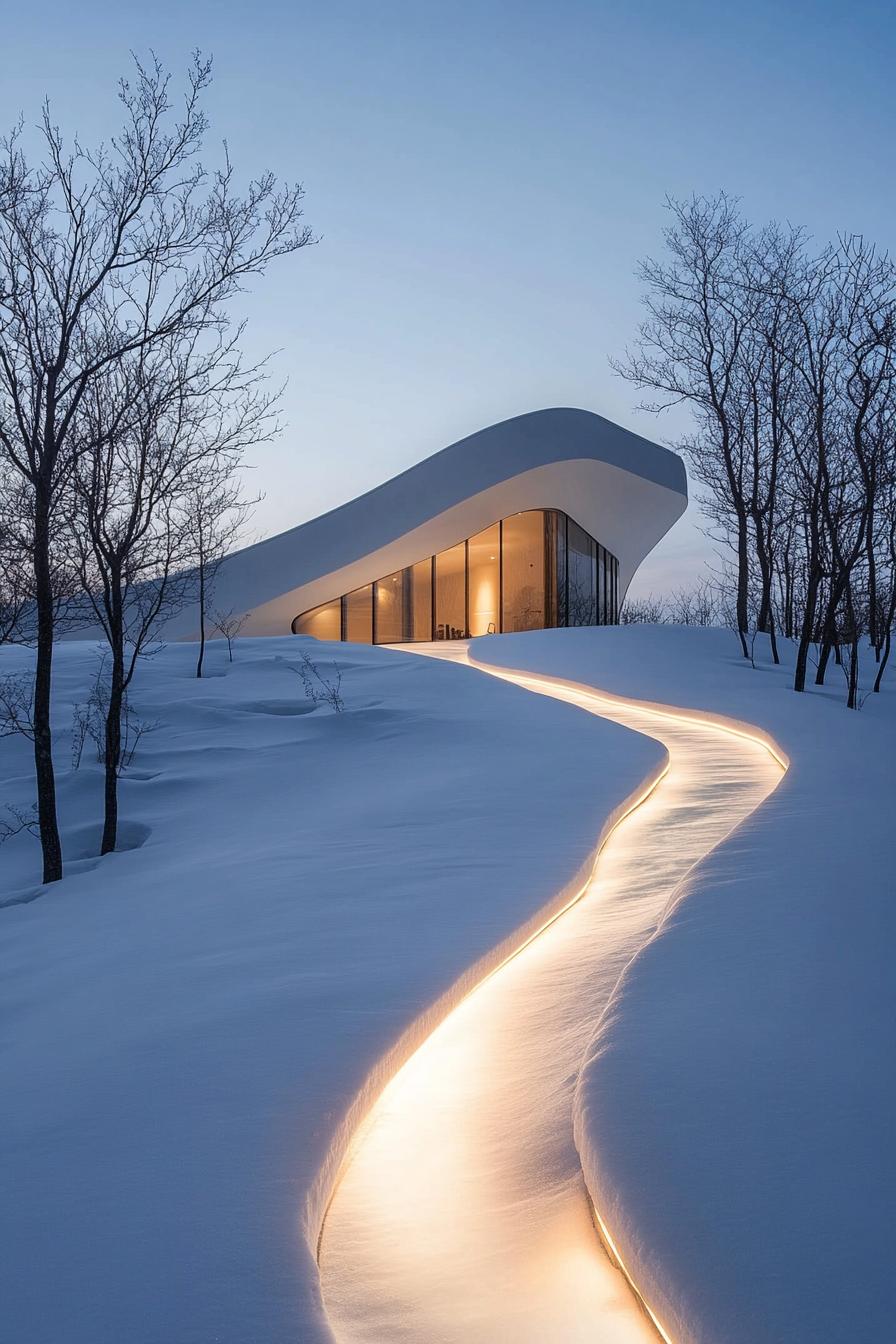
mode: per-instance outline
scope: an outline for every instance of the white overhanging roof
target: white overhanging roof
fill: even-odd
[[[243,633],[257,635],[288,634],[294,616],[452,546],[502,518],[526,509],[562,509],[619,559],[620,598],[640,563],[687,507],[687,484],[682,460],[675,454],[586,410],[552,407],[497,423],[453,444],[358,498],[302,525],[232,554],[220,567],[215,583],[215,608],[250,614]],[[194,635],[197,614],[185,612],[171,624],[165,634]]]

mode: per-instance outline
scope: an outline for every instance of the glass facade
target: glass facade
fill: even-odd
[[[374,584],[374,626],[377,641],[385,643],[403,642],[409,638],[407,630],[407,619],[409,604],[407,591],[409,571],[403,570],[392,574]]]
[[[456,639],[465,637],[467,626],[466,601],[466,541],[435,555],[435,639]]]
[[[597,554],[594,541],[570,518],[567,525],[567,625],[591,625],[597,623]]]
[[[552,625],[545,603],[545,571],[549,545],[549,517],[542,510],[516,514],[501,523],[503,575],[502,590],[502,632],[526,631]]]
[[[292,632],[322,639],[384,644],[458,639],[470,636],[556,627],[615,623],[618,616],[618,560],[566,514],[556,510],[532,510],[513,515],[431,557],[302,614],[293,621]]]
[[[348,642],[373,643],[373,613],[372,606],[374,585],[367,585],[350,593],[343,598],[342,624],[343,630],[342,638]]]
[[[303,624],[302,633],[310,635],[322,640],[337,641],[343,639],[342,628],[342,600],[336,599],[328,603],[307,612],[300,618]]]
[[[473,636],[496,633],[500,628],[501,554],[501,524],[497,523],[467,541],[467,551],[468,631]]]

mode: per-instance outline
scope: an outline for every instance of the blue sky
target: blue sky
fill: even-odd
[[[32,122],[46,92],[59,122],[93,138],[115,123],[114,80],[128,69],[129,51],[153,49],[178,71],[195,45],[215,56],[216,80],[207,102],[216,139],[226,138],[238,170],[267,168],[306,185],[306,215],[322,242],[276,268],[248,300],[252,351],[278,350],[274,373],[288,380],[283,438],[258,453],[253,484],[267,492],[253,523],[259,535],[281,530],[357,494],[482,424],[542,405],[585,406],[662,441],[672,441],[687,423],[682,415],[658,422],[636,410],[637,394],[612,374],[607,363],[634,334],[639,314],[635,261],[658,246],[664,195],[725,190],[740,195],[753,218],[790,217],[822,237],[846,228],[890,245],[896,193],[892,178],[894,11],[887,4],[824,4],[592,3],[491,0],[410,3],[196,2],[141,3],[16,4],[15,23],[6,23],[0,122],[11,123],[21,109]],[[657,590],[688,581],[708,553],[693,510],[646,563],[637,587]]]

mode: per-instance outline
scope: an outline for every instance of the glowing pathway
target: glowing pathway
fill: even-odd
[[[747,816],[777,786],[782,769],[759,743],[714,726],[554,684],[532,676],[512,675],[509,679],[660,739],[670,754],[670,770],[645,802],[620,823],[605,846],[584,897],[483,983],[451,1013],[390,1082],[354,1141],[324,1225],[320,1262],[326,1309],[339,1344],[585,1344],[656,1342],[657,1334],[622,1274],[611,1264],[595,1232],[572,1135],[573,1094],[582,1055],[623,967],[651,933],[687,870]]]

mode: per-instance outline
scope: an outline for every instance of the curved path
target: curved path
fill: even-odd
[[[618,825],[603,848],[583,898],[483,982],[447,1017],[384,1089],[350,1149],[321,1234],[320,1268],[326,1311],[339,1344],[585,1344],[656,1344],[657,1330],[621,1272],[612,1265],[597,1236],[572,1135],[575,1087],[582,1056],[623,968],[651,934],[688,870],[760,804],[781,779],[781,766],[761,743],[723,727],[529,675],[496,673],[539,693],[556,696],[660,740],[669,752],[669,770],[651,794]]]

